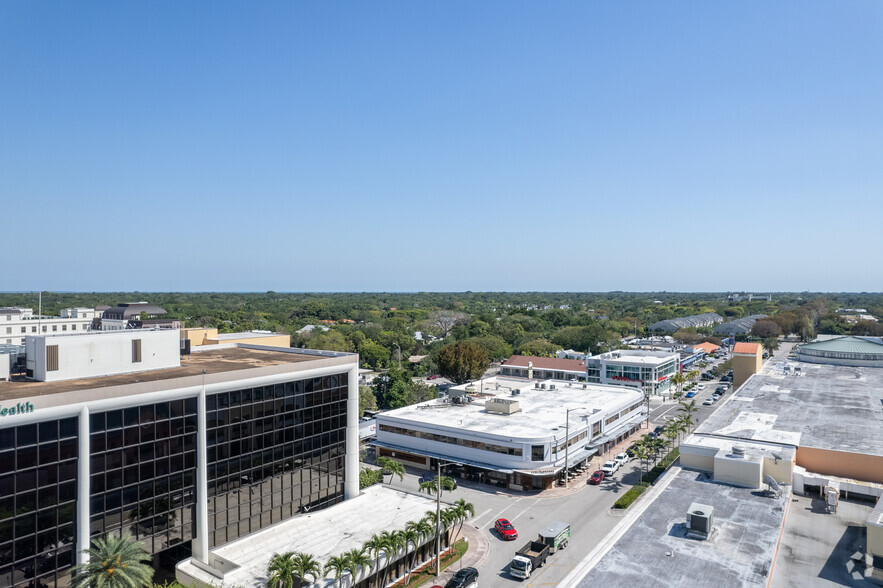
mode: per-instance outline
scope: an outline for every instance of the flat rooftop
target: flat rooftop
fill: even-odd
[[[782,492],[778,498],[766,497],[760,491],[736,487],[714,482],[710,474],[675,468],[665,476],[673,476],[662,491],[579,583],[579,588],[593,588],[597,586],[708,586],[725,587],[766,586],[790,496],[790,492]],[[714,507],[712,538],[703,541],[686,537],[686,514],[693,501]]]
[[[619,362],[637,364],[652,366],[658,365],[679,357],[678,351],[653,351],[631,350],[618,350],[597,355],[588,358],[588,360],[603,360],[607,362]]]
[[[408,522],[420,520],[427,512],[435,509],[435,499],[398,491],[376,484],[363,490],[360,496],[314,513],[302,514],[212,550],[216,554],[241,567],[223,576],[224,586],[264,587],[267,567],[272,554],[291,551],[308,553],[317,559],[323,566],[331,556],[340,555],[349,550],[361,548],[375,533],[404,529]],[[188,559],[176,566],[183,572],[207,583],[215,583],[219,580],[195,566]],[[333,579],[319,581],[319,586],[331,586],[336,583]]]
[[[229,333],[219,334],[211,339],[224,340],[231,340],[247,338],[252,338],[275,337],[282,335],[287,335],[287,333],[281,333],[265,331],[247,331],[243,332]]]
[[[10,381],[0,381],[0,401],[102,388],[168,381],[170,388],[176,387],[173,380],[193,376],[201,376],[206,370],[205,383],[210,383],[246,377],[235,372],[252,369],[320,361],[330,357],[345,358],[341,363],[355,362],[357,356],[353,354],[296,349],[274,350],[259,348],[255,346],[240,345],[201,351],[195,350],[189,355],[182,356],[180,367],[145,371],[133,373],[50,382],[43,382],[21,379]]]
[[[863,577],[864,566],[856,565],[852,558],[855,553],[865,553],[866,540],[865,523],[874,508],[873,504],[840,498],[836,513],[828,513],[824,500],[818,497],[807,497],[794,495],[792,499],[770,585],[771,588],[787,588],[797,586],[837,587],[850,586],[872,586]]]
[[[759,374],[753,376],[733,394],[725,396],[725,401],[696,429],[697,433],[773,442],[821,449],[883,456],[883,368],[851,367],[808,363],[780,359],[769,361]]]
[[[592,415],[593,411],[614,412],[638,402],[643,402],[643,394],[635,389],[623,386],[577,383],[561,380],[545,380],[538,383],[545,385],[547,389],[535,389],[535,383],[518,378],[495,377],[473,383],[479,395],[469,404],[444,403],[441,399],[429,401],[378,414],[378,419],[383,420],[388,418],[420,424],[436,426],[440,425],[490,434],[499,434],[509,437],[550,436],[553,429],[559,426],[563,435],[568,409],[574,409],[570,415],[571,427],[576,426],[581,415]],[[493,398],[518,401],[522,411],[507,415],[485,411],[485,402]],[[519,395],[512,395],[512,390],[519,390]],[[550,390],[549,385],[555,385],[555,390]]]

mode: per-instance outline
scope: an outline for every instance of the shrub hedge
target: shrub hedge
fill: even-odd
[[[679,456],[679,448],[676,448],[646,474],[645,474],[640,483],[630,489],[614,503],[613,507],[619,509],[626,509],[650,486],[659,478],[662,474]]]

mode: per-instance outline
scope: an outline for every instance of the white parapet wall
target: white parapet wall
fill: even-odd
[[[178,330],[172,329],[153,330],[139,329],[122,331],[33,336],[26,337],[27,368],[32,378],[39,381],[56,381],[113,375],[176,367],[180,367],[180,346]]]

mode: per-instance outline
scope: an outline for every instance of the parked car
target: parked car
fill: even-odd
[[[715,393],[718,394],[723,394],[726,390],[726,386],[725,386],[722,385],[717,387]]]
[[[717,393],[713,393],[711,397],[713,401],[716,401],[720,399],[721,395]]]
[[[616,455],[614,459],[616,461],[620,464],[620,466],[627,464],[631,459],[631,458],[627,453],[623,452]]]
[[[709,406],[714,404],[714,400],[713,399],[709,397],[710,398],[706,398],[704,402],[702,404],[705,406]]]
[[[422,474],[419,481],[421,483],[434,481],[436,477],[435,473],[428,472],[423,474]],[[451,478],[453,482],[453,489],[456,490],[458,486],[455,479]],[[444,487],[443,490],[447,490]]]
[[[434,380],[439,378],[439,376],[438,374],[434,374],[427,377],[428,380]]]
[[[518,538],[517,530],[514,527],[506,518],[500,518],[495,521],[494,528],[501,537],[506,540],[514,540]]]
[[[450,580],[445,584],[445,588],[478,588],[478,583],[477,579],[479,575],[478,571],[472,567],[468,567],[458,570]]]
[[[597,470],[589,477],[588,482],[589,484],[596,485],[600,484],[606,477],[606,475],[602,470]]]
[[[619,463],[611,460],[612,461],[606,461],[601,468],[601,471],[604,472],[605,476],[608,477],[612,476],[619,468]]]
[[[663,430],[664,432],[664,427],[660,425],[655,427],[654,431],[650,433],[650,438],[655,438],[662,434]]]
[[[689,393],[688,391],[685,395],[686,398],[693,398],[696,394],[695,392],[691,391]]]
[[[698,384],[697,387],[698,390],[703,390],[705,389],[705,385],[703,384]]]
[[[636,444],[632,444],[627,448],[626,453],[630,457],[634,459],[635,455],[634,451],[637,445]]]

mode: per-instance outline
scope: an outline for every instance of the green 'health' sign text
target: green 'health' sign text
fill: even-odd
[[[30,413],[34,411],[35,407],[29,402],[25,402],[23,403],[18,403],[14,406],[10,407],[4,407],[0,404],[0,417],[10,416],[17,414]]]

